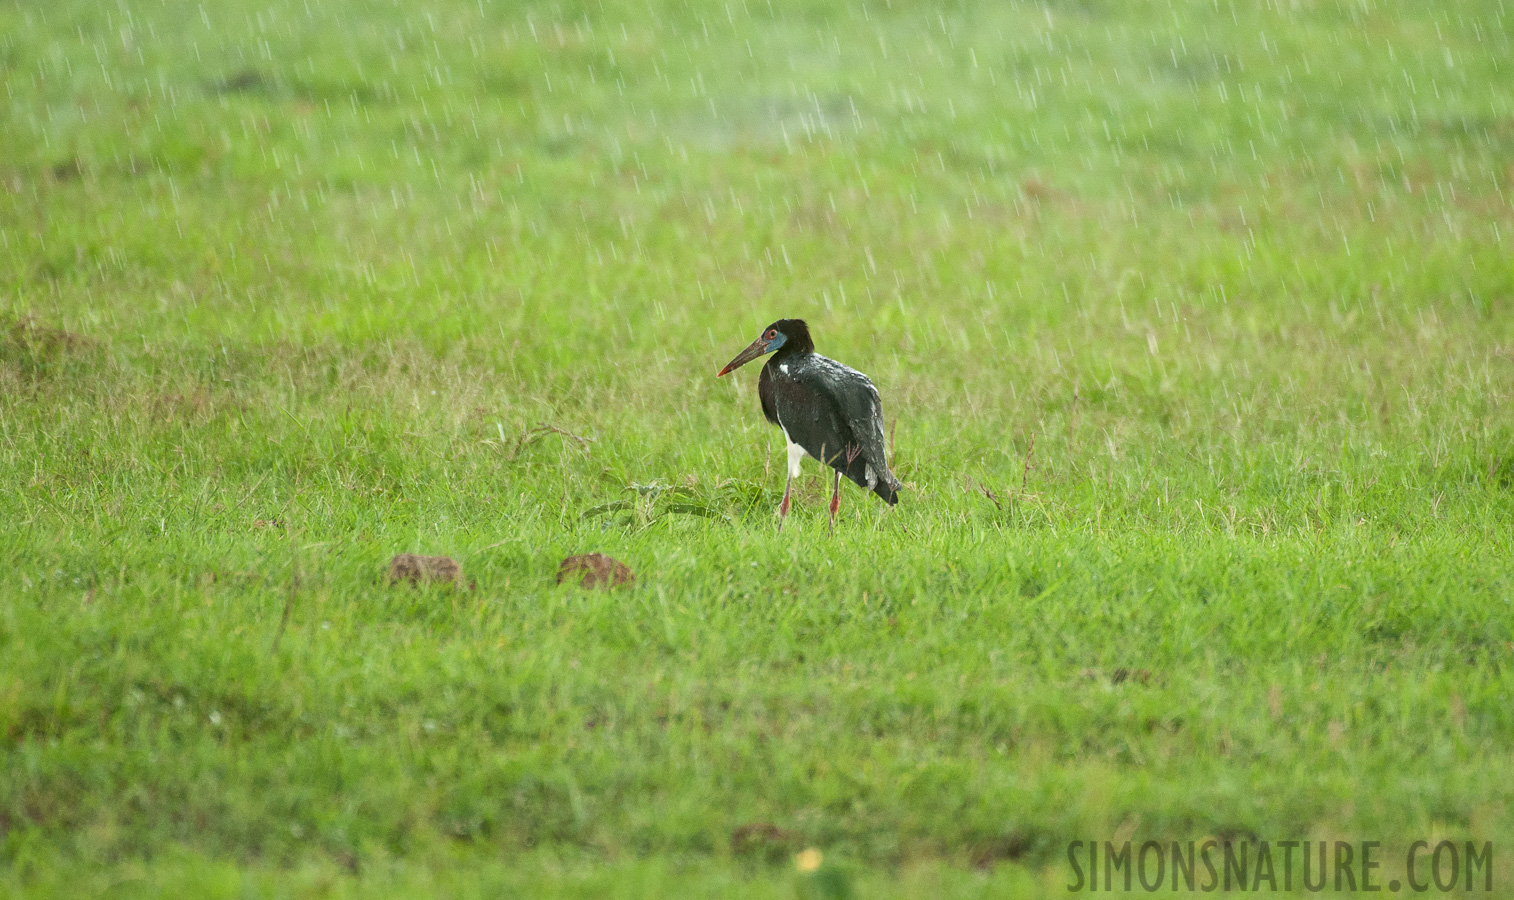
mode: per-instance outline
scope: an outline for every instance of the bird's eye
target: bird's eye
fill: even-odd
[[[776,330],[770,329],[765,336],[765,340],[771,340],[776,338],[777,334]]]

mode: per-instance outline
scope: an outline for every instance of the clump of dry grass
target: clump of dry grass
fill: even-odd
[[[570,556],[561,562],[557,575],[557,583],[561,584],[576,578],[583,587],[608,589],[617,587],[634,585],[635,577],[631,569],[623,563],[609,556],[597,553]]]
[[[460,587],[467,586],[460,563],[448,556],[425,556],[414,554],[398,554],[391,561],[387,572],[388,582],[392,585],[404,582],[413,585],[439,584]]]
[[[64,329],[46,325],[33,315],[28,314],[10,317],[0,317],[0,356],[18,351],[33,356],[50,356],[90,348],[97,344],[93,339]]]

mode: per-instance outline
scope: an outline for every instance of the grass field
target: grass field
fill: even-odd
[[[1496,892],[1514,896],[1514,17],[1504,2],[994,2],[466,2],[4,2],[0,18],[0,893],[16,897],[1037,896],[1067,890],[1069,840],[1383,840],[1385,883],[1413,840],[1493,841]],[[781,315],[807,318],[822,351],[869,373],[881,389],[904,493],[895,511],[848,487],[835,534],[825,528],[829,481],[809,462],[788,528],[776,531],[783,438],[760,417],[753,367],[716,381],[718,367]],[[477,591],[389,589],[379,579],[398,552],[451,554]],[[610,594],[555,586],[560,558],[594,550],[626,560],[638,584]]]

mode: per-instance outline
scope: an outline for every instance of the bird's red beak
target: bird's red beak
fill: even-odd
[[[768,352],[768,342],[759,338],[741,352],[716,374],[720,377],[761,356]]]

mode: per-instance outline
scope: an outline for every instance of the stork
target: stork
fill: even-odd
[[[829,524],[833,530],[840,505],[840,480],[842,475],[894,506],[901,485],[887,466],[881,403],[877,389],[866,375],[817,353],[804,320],[781,319],[764,328],[760,336],[719,371],[718,378],[767,353],[773,354],[763,367],[757,385],[763,416],[783,431],[787,443],[788,479],[779,509],[780,529],[789,511],[792,482],[799,475],[801,458],[808,456],[835,469]]]

